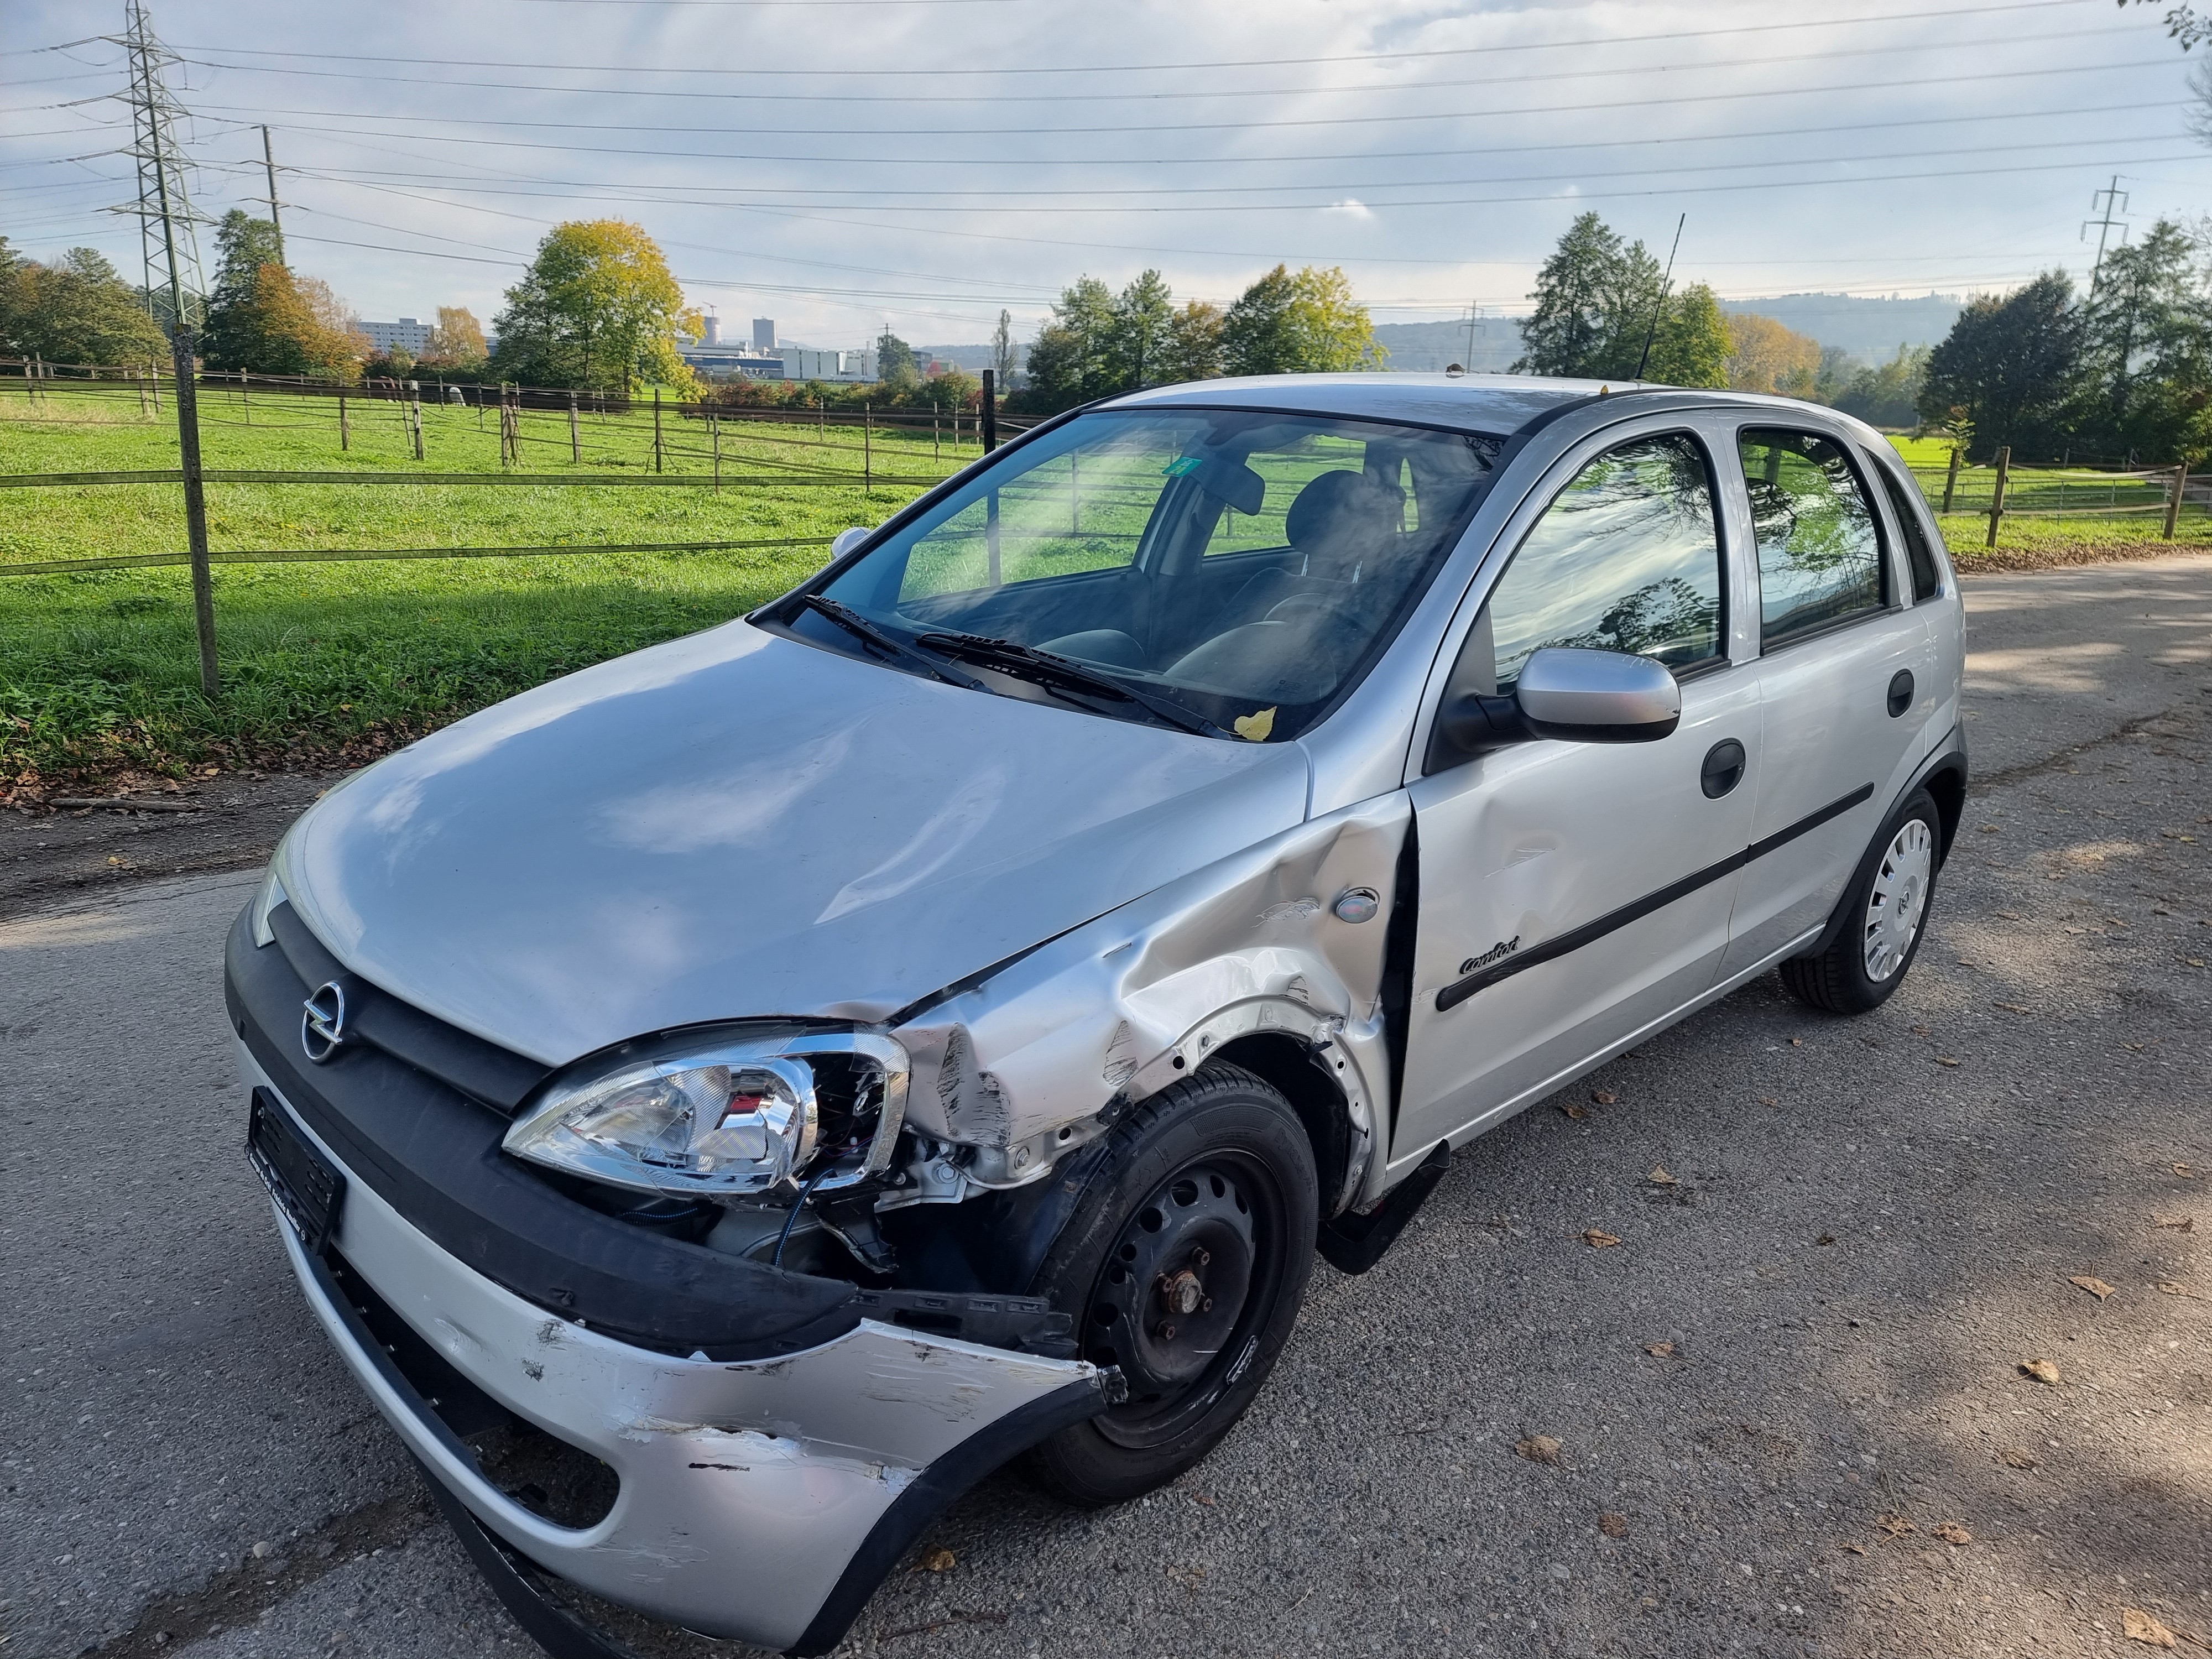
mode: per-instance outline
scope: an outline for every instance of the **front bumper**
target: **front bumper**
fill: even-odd
[[[884,1574],[944,1506],[999,1462],[1107,1404],[1105,1376],[1088,1363],[1036,1358],[863,1320],[845,1334],[801,1352],[740,1363],[681,1358],[627,1344],[551,1316],[480,1274],[428,1237],[362,1180],[350,1178],[330,1249],[443,1362],[500,1407],[609,1465],[621,1482],[611,1510],[585,1528],[556,1525],[502,1492],[373,1332],[330,1263],[307,1254],[280,1217],[280,1229],[308,1302],[364,1389],[434,1480],[491,1534],[544,1570],[605,1598],[699,1631],[805,1654],[832,1647]],[[283,1097],[241,1042],[237,1056],[247,1085]],[[346,1166],[287,1103],[292,1121],[343,1170]]]

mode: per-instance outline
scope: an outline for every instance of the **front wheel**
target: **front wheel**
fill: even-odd
[[[1887,1000],[1904,978],[1921,943],[1935,885],[1942,832],[1938,808],[1927,792],[1916,790],[1886,823],[1841,901],[1843,923],[1826,951],[1784,962],[1780,970],[1785,988],[1798,1000],[1830,1012],[1853,1014],[1869,1012]]]
[[[1310,1143],[1295,1110],[1281,1094],[1253,1073],[1229,1066],[1211,1066],[1140,1104],[1122,1121],[1030,1290],[1073,1312],[1084,1357],[1121,1370],[1129,1390],[1126,1401],[1050,1437],[1029,1455],[1028,1470],[1042,1485],[1073,1504],[1097,1505],[1127,1500],[1164,1485],[1201,1460],[1248,1407],[1288,1338],[1310,1273],[1320,1200]]]

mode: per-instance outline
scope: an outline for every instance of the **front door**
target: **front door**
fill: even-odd
[[[1419,903],[1405,1073],[1392,1143],[1393,1162],[1419,1156],[1437,1141],[1506,1112],[1609,1047],[1689,1001],[1711,983],[1726,945],[1737,857],[1746,845],[1761,744],[1757,665],[1729,661],[1728,572],[1716,520],[1713,459],[1691,433],[1667,432],[1616,443],[1581,466],[1546,508],[1497,582],[1461,653],[1450,689],[1510,692],[1521,665],[1540,646],[1594,647],[1652,656],[1673,667],[1681,683],[1682,720],[1667,738],[1639,743],[1525,742],[1468,758],[1431,750],[1426,774],[1412,787],[1419,855]]]
[[[1753,841],[1759,852],[1743,873],[1724,974],[1747,969],[1823,924],[1922,753],[1932,669],[1926,612],[1906,607],[1898,561],[1888,551],[1859,465],[1839,440],[1812,431],[1746,427],[1737,444],[1757,549],[1762,653],[1758,665],[1767,758],[1756,783]]]

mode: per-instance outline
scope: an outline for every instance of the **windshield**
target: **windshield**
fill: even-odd
[[[783,621],[812,642],[926,669],[931,657],[956,663],[959,682],[1008,695],[1055,697],[1110,717],[1155,720],[1260,741],[1292,738],[1321,718],[1366,672],[1432,576],[1479,500],[1500,441],[1492,436],[1238,410],[1093,412],[1026,443],[872,547],[818,591],[846,612],[845,623],[793,605]],[[916,650],[895,659],[875,650],[855,621]],[[984,647],[985,640],[1031,648],[1024,653]]]

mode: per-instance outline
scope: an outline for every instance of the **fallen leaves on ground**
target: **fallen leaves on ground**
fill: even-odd
[[[2203,1299],[2184,1282],[2171,1280],[2160,1280],[2156,1282],[2155,1288],[2159,1292],[2171,1296],[2192,1299]]]
[[[1620,1245],[1622,1242],[1620,1237],[1601,1230],[1594,1228],[1586,1231],[1580,1236],[1584,1243],[1594,1249],[1607,1248]]]
[[[1626,1518],[1620,1514],[1611,1512],[1601,1512],[1597,1518],[1597,1526],[1601,1534],[1610,1538],[1618,1539],[1624,1538],[1628,1531]]]
[[[1815,1245],[1823,1247],[1833,1245],[1837,1241],[1834,1235],[1824,1233],[1814,1239]]]
[[[1995,1001],[1992,1006],[2002,1010],[2024,1015],[2032,1011],[2025,1005],[2006,1001]]]
[[[1934,1528],[1934,1535],[1947,1543],[1955,1547],[1966,1545],[1973,1541],[1973,1535],[1968,1528],[1957,1522],[1945,1522]]]
[[[1566,1103],[1560,1105],[1559,1109],[1572,1121],[1582,1121],[1589,1115],[1588,1108],[1577,1103]]]
[[[2094,1296],[2100,1302],[2114,1294],[2114,1286],[2092,1275],[2075,1275],[2069,1278],[2069,1282]]]
[[[2160,1229],[2168,1229],[2184,1232],[2193,1232],[2195,1224],[2194,1217],[2156,1217],[2154,1224]]]
[[[2201,1178],[2205,1172],[2195,1166],[2184,1163],[2175,1163],[2169,1165],[2176,1176],[2187,1179]]]
[[[1796,1036],[1792,1036],[1790,1041],[1791,1046],[1800,1047],[1804,1046],[1804,1039]]]
[[[2157,1620],[2136,1608],[2124,1608],[2123,1612],[2123,1634],[2126,1638],[2153,1646],[2167,1649],[2177,1648],[2178,1641],[2174,1633]]]
[[[1645,1178],[1651,1184],[1661,1186],[1673,1186],[1678,1184],[1677,1177],[1668,1172],[1661,1165],[1655,1165]]]
[[[1956,1068],[1961,1062],[1954,1057],[1938,1055],[1933,1057],[1935,1064],[1948,1068]]]
[[[1899,1537],[1914,1530],[1913,1523],[1904,1516],[1891,1511],[1878,1516],[1875,1523],[1878,1530],[1890,1537]]]
[[[1850,1542],[1844,1542],[1841,1547],[1844,1550],[1854,1554],[1863,1556],[1869,1553],[1863,1546]]]
[[[1669,1340],[1658,1340],[1644,1345],[1644,1351],[1650,1356],[1659,1358],[1671,1357],[1674,1352],[1674,1344]]]
[[[2033,1379],[2051,1386],[2056,1386],[2062,1381],[2059,1368],[2051,1361],[2039,1358],[2021,1363],[2018,1368],[2021,1372]]]
[[[1551,1436],[1537,1435],[1526,1437],[1517,1442],[1514,1449],[1516,1455],[1528,1461],[1554,1466],[1559,1465],[1563,1449],[1561,1441]]]
[[[2008,1446],[1999,1449],[1998,1460],[2007,1467],[2017,1469],[2026,1469],[2037,1467],[2038,1460],[2031,1452],[2021,1447]]]
[[[934,1573],[941,1573],[952,1569],[957,1561],[954,1551],[938,1546],[925,1552],[919,1564],[921,1569]]]
[[[1778,1107],[1781,1103],[1778,1097],[1763,1097],[1759,1098],[1759,1104],[1771,1107]]]
[[[1216,1507],[1217,1500],[1212,1494],[1200,1493],[1195,1496],[1194,1501],[1200,1505],[1208,1507]]]
[[[1590,1099],[1593,1103],[1602,1105],[1611,1105],[1618,1103],[1618,1096],[1613,1091],[1601,1089],[1591,1091]]]

